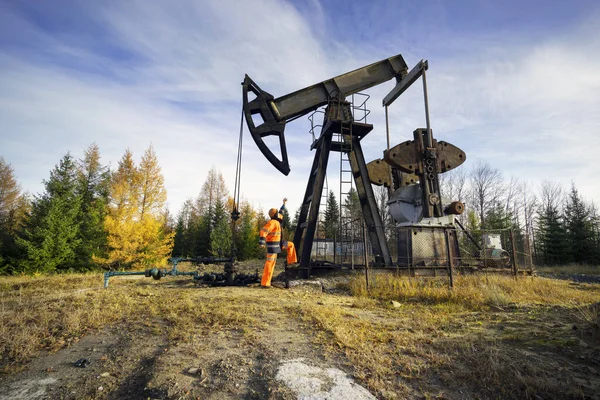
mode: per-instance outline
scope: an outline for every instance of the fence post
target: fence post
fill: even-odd
[[[516,255],[517,257],[514,238],[513,231],[512,227],[509,231],[509,238],[511,243],[512,253],[512,262],[513,274],[516,278],[517,277],[517,273],[518,271],[517,266],[517,262]]]
[[[367,225],[363,224],[363,238],[364,254],[365,270],[365,274],[366,284],[367,294],[369,291],[369,277],[368,268],[369,264],[368,259],[367,238],[366,233],[366,226]]]
[[[450,237],[452,233],[450,232],[446,229],[444,229],[446,244],[446,248],[448,260],[448,268],[449,282],[450,288],[453,288],[453,263],[451,250],[450,245]]]
[[[334,234],[333,241],[333,261],[334,265],[337,265],[337,234]]]

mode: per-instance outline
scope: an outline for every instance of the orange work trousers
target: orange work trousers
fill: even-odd
[[[272,277],[276,262],[277,258],[277,253],[267,253],[266,261],[264,265],[263,275],[261,281],[261,286],[270,286]],[[287,245],[282,247],[284,250],[287,249],[287,261],[288,265],[292,264],[297,262],[297,257],[295,247],[293,242],[288,242]]]

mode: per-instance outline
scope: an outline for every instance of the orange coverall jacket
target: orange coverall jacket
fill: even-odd
[[[259,245],[266,245],[267,253],[281,253],[282,249],[281,233],[281,226],[280,222],[275,219],[271,219],[264,225],[259,234]]]

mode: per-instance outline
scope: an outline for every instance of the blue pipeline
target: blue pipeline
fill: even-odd
[[[110,277],[117,276],[121,276],[142,275],[146,277],[151,277],[156,280],[158,280],[166,276],[192,276],[194,280],[200,280],[201,277],[197,271],[188,272],[182,271],[178,271],[177,268],[178,263],[186,261],[198,263],[209,264],[223,262],[233,262],[233,258],[225,258],[205,257],[203,258],[170,258],[169,260],[173,265],[172,270],[154,268],[143,271],[109,271],[104,273],[104,287],[107,289]]]

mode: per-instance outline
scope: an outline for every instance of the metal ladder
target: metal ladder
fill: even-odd
[[[367,117],[371,111],[366,108],[366,103],[370,96],[362,93],[352,94],[350,104],[350,108],[352,115],[351,121],[341,124],[341,131],[336,137],[340,142],[344,144],[340,153],[340,175],[339,208],[340,222],[339,226],[340,238],[338,242],[340,246],[340,264],[349,263],[353,270],[356,261],[355,256],[357,253],[357,241],[361,242],[360,237],[362,218],[356,215],[351,215],[351,210],[343,203],[351,201],[350,196],[351,192],[355,191],[354,182],[354,173],[353,173],[349,155],[353,151],[352,130],[352,122],[367,122]],[[357,105],[355,100],[358,98],[363,99],[361,103]],[[359,213],[362,214],[362,210],[360,210],[360,204],[356,204],[359,208]]]
[[[352,150],[352,141],[343,139],[345,135],[352,136],[352,124],[343,123],[341,128],[341,132],[336,135],[337,141],[346,145],[340,153],[340,164],[339,175],[340,179],[339,198],[339,236],[338,240],[340,252],[339,253],[339,264],[350,263],[352,269],[354,269],[354,253],[353,249],[354,235],[354,222],[350,210],[345,203],[350,200],[350,195],[354,188],[354,181],[349,158],[349,154]]]
[[[325,239],[325,236],[323,232],[324,228],[325,211],[327,204],[327,197],[329,192],[327,174],[325,174],[325,179],[320,201],[319,212],[317,222],[317,226],[314,239],[316,240],[315,257],[324,259],[326,257],[327,243],[319,239]],[[318,123],[315,119],[316,118],[323,122],[324,110],[317,110],[310,114],[308,118],[311,124],[310,132],[312,139],[313,146],[318,141],[315,133],[316,130],[321,130],[323,126],[322,122]]]
[[[327,248],[326,235],[324,231],[325,227],[325,215],[327,206],[328,192],[329,194],[327,174],[325,177],[325,181],[322,192],[320,201],[319,214],[317,222],[317,228],[315,234],[316,246],[315,253],[315,257],[320,260],[326,260],[327,254]]]

